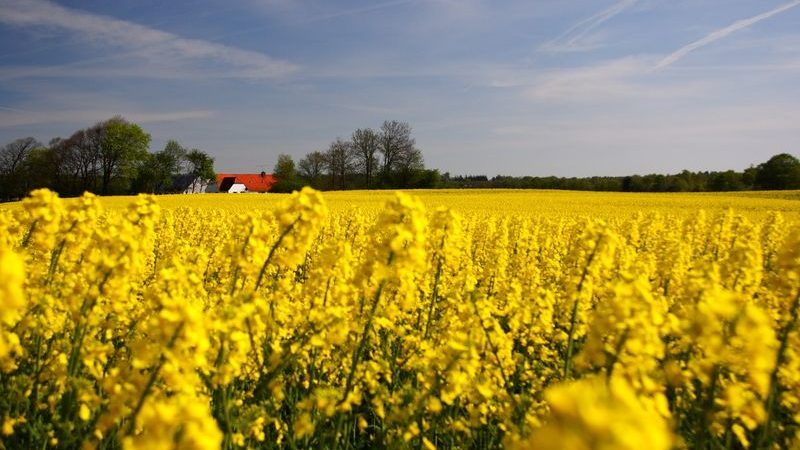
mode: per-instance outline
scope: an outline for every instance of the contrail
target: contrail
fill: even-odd
[[[662,59],[655,67],[655,69],[660,69],[668,66],[674,63],[693,51],[714,42],[742,29],[799,5],[800,5],[800,0],[796,0],[764,13],[745,19],[739,20],[728,26],[714,31],[702,38],[679,49]]]
[[[575,24],[557,37],[539,47],[544,50],[556,50],[567,48],[573,45],[582,38],[589,32],[635,4],[639,0],[621,0],[606,9],[595,14]]]

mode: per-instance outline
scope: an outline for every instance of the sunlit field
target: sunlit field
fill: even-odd
[[[220,194],[61,199],[47,190],[36,191],[21,203],[0,205],[0,448],[211,448],[533,448],[552,449],[787,448],[800,445],[800,333],[797,326],[800,297],[800,191],[699,194],[640,194],[502,190],[363,191],[321,193],[306,189],[296,194]]]
[[[701,193],[613,193],[546,190],[521,190],[487,189],[483,190],[412,190],[405,193],[418,198],[427,209],[445,207],[463,214],[481,213],[496,214],[512,214],[516,216],[602,217],[608,219],[622,219],[635,213],[684,216],[694,214],[700,210],[713,214],[732,209],[738,214],[754,217],[763,217],[772,212],[780,212],[788,217],[800,214],[800,191],[756,191]],[[193,208],[208,210],[239,212],[267,211],[277,208],[290,194],[204,194],[200,195],[161,195],[156,198],[161,209]],[[352,210],[376,212],[394,197],[394,191],[333,191],[324,194],[328,209],[335,214]],[[106,211],[123,211],[136,197],[117,196],[101,198],[100,202]],[[21,208],[20,202],[0,204],[0,210]],[[76,199],[63,199],[67,205]]]

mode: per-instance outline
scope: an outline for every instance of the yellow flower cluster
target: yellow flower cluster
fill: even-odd
[[[23,350],[20,344],[19,338],[12,329],[14,324],[18,321],[25,308],[25,298],[23,287],[25,280],[24,260],[4,244],[0,242],[0,278],[4,282],[0,286],[0,371],[9,372],[15,368],[17,357],[21,355]]]
[[[512,443],[509,447],[532,448],[546,450],[584,450],[597,449],[640,450],[644,448],[654,450],[669,450],[673,445],[673,437],[666,420],[657,413],[644,406],[635,392],[624,382],[610,381],[589,377],[576,382],[561,383],[546,390],[544,395],[550,407],[551,411],[548,423],[535,432],[528,442]]]
[[[224,195],[62,199],[48,190],[34,191],[24,202],[0,207],[0,448],[194,449],[275,448],[537,448],[548,449],[789,448],[800,444],[800,195],[649,195],[506,191],[473,192],[423,191],[413,194],[377,192],[322,193],[306,188],[291,195]]]

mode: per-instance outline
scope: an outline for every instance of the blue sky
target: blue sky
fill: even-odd
[[[0,0],[0,145],[19,137],[33,136],[44,142],[120,113],[152,134],[152,150],[160,149],[171,138],[214,155],[218,171],[258,171],[272,168],[279,152],[299,158],[312,150],[324,150],[335,137],[346,138],[357,127],[377,127],[386,119],[409,121],[428,166],[456,174],[589,176],[697,170],[743,169],[781,152],[800,153],[800,0],[387,0],[363,1],[301,0],[114,0]]]

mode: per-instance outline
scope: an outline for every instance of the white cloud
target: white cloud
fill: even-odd
[[[695,50],[710,44],[740,30],[767,19],[773,16],[797,6],[800,5],[800,0],[795,0],[761,14],[745,19],[739,20],[726,27],[714,31],[708,34],[704,37],[680,48],[662,59],[655,67],[657,70],[668,66],[676,62]]]
[[[255,78],[268,78],[284,76],[296,70],[296,66],[288,62],[279,60],[258,52],[247,50],[199,39],[189,39],[174,34],[127,21],[67,8],[47,0],[30,0],[26,1],[0,0],[0,22],[21,27],[46,27],[60,29],[89,39],[99,46],[112,46],[124,48],[130,52],[127,56],[140,57],[153,64],[167,66],[184,71],[210,63],[214,66],[224,65],[230,74]],[[225,74],[217,71],[216,75]]]

